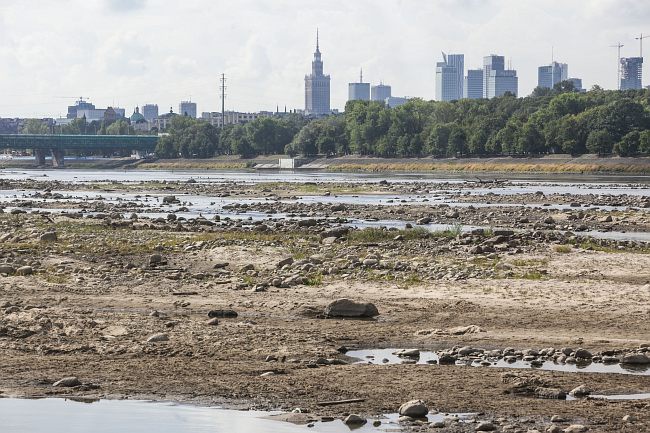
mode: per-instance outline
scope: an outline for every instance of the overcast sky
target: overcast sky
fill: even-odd
[[[650,0],[194,0],[0,0],[0,117],[65,116],[67,106],[83,95],[99,107],[118,105],[131,113],[136,105],[156,102],[164,113],[185,98],[197,102],[199,112],[220,110],[218,77],[223,71],[227,78],[226,108],[243,111],[275,110],[275,106],[304,109],[304,75],[310,71],[318,26],[325,71],[331,78],[332,107],[342,109],[347,99],[347,83],[358,79],[359,68],[363,66],[365,82],[391,84],[394,96],[434,97],[434,69],[442,51],[465,54],[465,67],[480,67],[483,56],[492,53],[504,55],[518,72],[520,96],[529,94],[536,85],[538,66],[550,62],[552,46],[557,61],[569,63],[569,76],[582,78],[585,86],[616,87],[616,49],[609,46],[622,41],[622,56],[639,56],[639,43],[634,38],[642,32],[650,33]],[[645,40],[650,54],[650,39]]]

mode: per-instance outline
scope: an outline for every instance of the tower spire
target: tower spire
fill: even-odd
[[[317,27],[317,31],[316,46],[316,52],[320,52],[319,49],[319,30]]]
[[[361,67],[360,69],[360,79],[359,83],[363,83],[363,72]]]

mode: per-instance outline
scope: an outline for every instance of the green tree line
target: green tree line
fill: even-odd
[[[527,156],[561,153],[576,155],[587,153],[628,156],[650,153],[650,90],[606,91],[598,87],[584,93],[576,92],[570,83],[562,82],[553,89],[536,89],[529,97],[517,98],[511,95],[490,99],[442,102],[413,99],[400,107],[390,108],[380,102],[364,101],[347,102],[345,113],[312,120],[304,120],[296,116],[290,118],[274,117],[259,118],[245,125],[231,125],[219,130],[200,121],[184,118],[173,119],[168,136],[161,140],[157,154],[161,157],[206,157],[222,154],[237,154],[247,157],[264,154],[287,153],[291,155],[324,156],[355,154],[385,157],[448,157],[512,155]]]

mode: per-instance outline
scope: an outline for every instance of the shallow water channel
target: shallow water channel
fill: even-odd
[[[181,432],[204,433],[302,433],[306,432],[335,433],[344,433],[352,430],[339,419],[327,422],[319,421],[308,425],[298,425],[274,419],[281,412],[243,411],[167,403],[159,403],[143,401],[116,400],[77,401],[56,398],[30,399],[0,398],[0,432],[5,433],[151,433],[177,433]],[[364,433],[372,432],[401,431],[396,414],[390,414],[382,417],[370,418],[365,425],[354,429],[355,432]],[[428,416],[429,422],[443,421],[451,417],[461,422],[471,419],[472,414],[433,414]],[[375,420],[382,422],[379,427],[372,426]]]
[[[506,368],[515,369],[535,369],[566,372],[607,373],[638,375],[650,375],[650,365],[607,364],[601,363],[575,364],[563,364],[550,361],[545,361],[539,366],[533,367],[530,362],[519,360],[512,362],[508,362],[503,359],[499,359],[491,362],[489,366],[483,366],[479,360],[468,363],[459,361],[455,364],[461,366]],[[353,350],[346,352],[347,356],[358,359],[360,363],[364,363],[379,365],[386,365],[408,363],[437,365],[438,360],[438,356],[435,352],[421,351],[419,357],[408,358],[395,355],[395,353],[402,349],[388,348],[390,349],[375,349]],[[439,368],[446,368],[444,365]]]

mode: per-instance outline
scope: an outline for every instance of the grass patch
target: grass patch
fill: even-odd
[[[544,278],[545,274],[539,270],[530,270],[519,276],[520,279],[531,280],[541,280]]]
[[[543,265],[547,265],[549,261],[548,259],[544,258],[542,259],[517,259],[513,260],[510,262],[513,266],[522,267],[534,266]]]
[[[565,253],[570,253],[573,249],[574,248],[570,245],[565,245],[555,245],[553,248],[553,249],[556,253],[567,254]]]
[[[322,274],[319,272],[314,274],[313,274],[308,277],[306,283],[307,286],[321,286],[323,283],[323,278]]]
[[[421,226],[412,229],[396,230],[389,230],[381,228],[369,227],[364,229],[351,231],[348,237],[349,243],[365,243],[382,242],[392,240],[397,236],[402,236],[404,240],[424,239],[429,237],[433,234]]]

